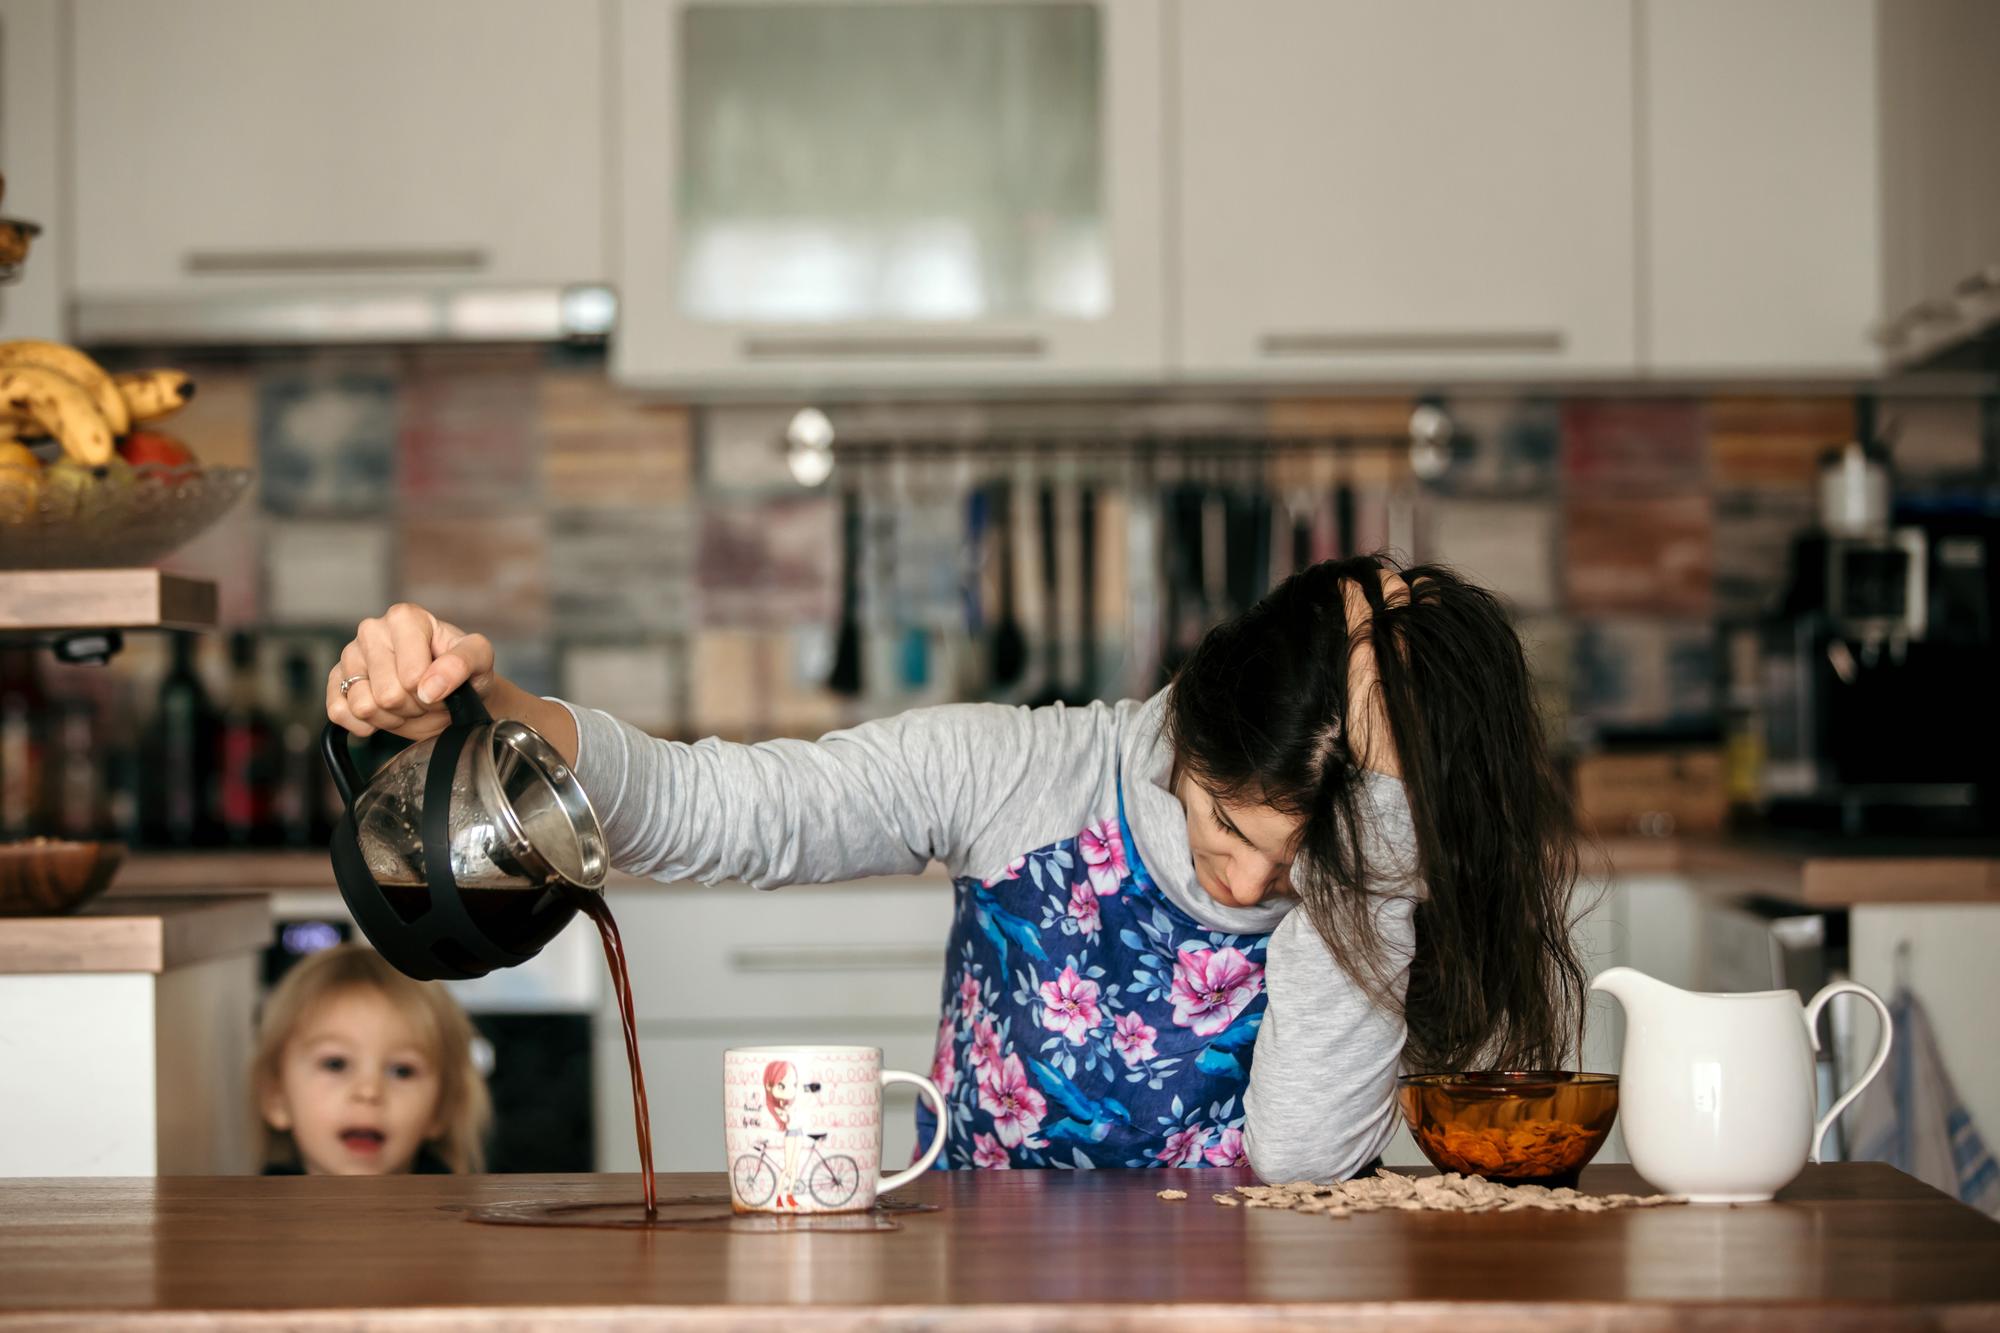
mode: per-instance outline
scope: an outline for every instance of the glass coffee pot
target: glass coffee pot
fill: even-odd
[[[517,719],[493,720],[468,682],[447,697],[451,723],[441,734],[412,745],[390,760],[364,785],[355,770],[345,729],[330,721],[323,734],[323,753],[345,808],[332,836],[331,858],[343,899],[366,938],[394,967],[419,980],[467,979],[529,960],[570,922],[584,893],[602,893],[607,859],[600,825],[570,766],[547,740]]]

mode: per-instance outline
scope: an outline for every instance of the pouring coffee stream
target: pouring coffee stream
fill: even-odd
[[[329,852],[342,898],[367,939],[390,964],[419,981],[468,979],[530,960],[582,911],[598,927],[620,1010],[630,1071],[647,1218],[657,1212],[649,1117],[626,954],[603,890],[607,864],[602,828],[567,761],[546,739],[517,719],[494,720],[468,683],[447,696],[450,724],[442,733],[404,749],[364,784],[354,767],[345,729],[329,721],[322,738],[323,754],[345,809],[333,832]]]

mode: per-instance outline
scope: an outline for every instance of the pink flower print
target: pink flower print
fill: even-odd
[[[1204,1155],[1209,1165],[1221,1167],[1242,1165],[1246,1160],[1242,1142],[1242,1130],[1235,1128],[1222,1130],[1215,1144],[1207,1148]]]
[[[994,1136],[977,1132],[974,1136],[973,1164],[978,1169],[1011,1169],[1011,1159],[1007,1151]]]
[[[1128,865],[1121,833],[1116,820],[1105,820],[1085,829],[1079,836],[1079,849],[1087,868],[1088,880],[1098,896],[1110,896],[1119,892],[1121,882],[1128,872]]]
[[[1157,1053],[1153,1042],[1157,1034],[1155,1028],[1146,1024],[1138,1011],[1128,1011],[1117,1018],[1112,1043],[1128,1067],[1135,1067],[1143,1061],[1154,1058]]]
[[[1262,990],[1262,968],[1233,947],[1221,949],[1182,949],[1176,961],[1171,989],[1174,1023],[1203,1036],[1215,1036],[1225,1031]]]
[[[1081,932],[1087,937],[1095,938],[1101,927],[1101,916],[1097,901],[1097,895],[1089,881],[1080,881],[1071,888],[1071,896],[1067,911],[1069,916],[1076,921]]]
[[[948,1015],[941,1021],[931,1074],[932,1081],[936,1083],[941,1092],[948,1096],[956,1082],[956,1071],[953,1040],[954,1028],[952,1021]]]
[[[978,1012],[981,997],[979,983],[975,977],[968,973],[962,978],[959,988],[960,1013],[970,1018]]]
[[[1019,878],[1019,874],[1026,864],[1026,855],[1014,859],[996,876],[982,880],[983,886],[990,888],[1005,880],[1014,880]]]
[[[981,1083],[986,1083],[997,1074],[1002,1058],[1002,1048],[996,1030],[990,1020],[981,1017],[974,1022],[969,1047],[969,1059]]]
[[[1072,1044],[1082,1044],[1099,1024],[1102,1015],[1098,1004],[1099,988],[1097,983],[1079,976],[1072,967],[1066,967],[1056,980],[1042,983],[1039,989],[1044,1009],[1041,1025],[1047,1030],[1060,1033]]]
[[[1024,1139],[1039,1129],[1046,1111],[1046,1099],[1029,1082],[1019,1055],[1010,1054],[980,1086],[979,1105],[991,1115],[999,1142],[1011,1148],[1020,1146]]]
[[[1201,1164],[1210,1126],[1198,1125],[1169,1135],[1165,1146],[1155,1154],[1157,1159],[1167,1166],[1197,1166]]]

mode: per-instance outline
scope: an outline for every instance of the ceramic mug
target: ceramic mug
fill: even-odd
[[[882,1068],[882,1051],[872,1047],[803,1045],[730,1049],[725,1055],[725,1148],[729,1164],[732,1205],[736,1212],[823,1213],[863,1211],[871,1207],[878,1195],[902,1186],[929,1168],[942,1150],[946,1112],[940,1092],[930,1080],[915,1074]],[[932,1140],[916,1164],[891,1176],[880,1177],[884,1088],[897,1083],[914,1085],[931,1103],[938,1122]]]

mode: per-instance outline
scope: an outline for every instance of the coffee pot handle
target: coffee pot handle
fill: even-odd
[[[357,793],[364,785],[354,765],[349,747],[350,734],[338,724],[329,720],[322,734],[322,755],[344,807],[351,810]],[[446,705],[453,725],[463,727],[482,725],[491,722],[491,716],[469,681],[447,695]]]
[[[363,784],[354,765],[349,747],[350,734],[337,723],[329,721],[323,731],[321,744],[322,755],[344,808],[351,810],[357,793]]]
[[[1834,996],[1843,993],[1857,994],[1873,1005],[1880,1017],[1880,1034],[1877,1048],[1863,1075],[1839,1098],[1815,1126],[1810,1161],[1816,1164],[1822,1161],[1821,1151],[1823,1139],[1842,1113],[1865,1089],[1882,1068],[1890,1052],[1893,1038],[1893,1024],[1890,1012],[1883,1000],[1870,989],[1853,981],[1839,981],[1828,985],[1819,991],[1806,1007],[1804,1018],[1815,1052],[1819,1049],[1817,1021],[1821,1010]]]
[[[467,681],[452,691],[445,700],[453,725],[467,727],[487,724],[493,720],[471,683]]]

